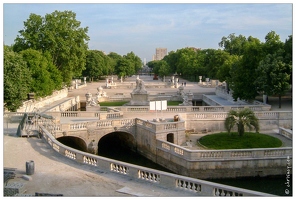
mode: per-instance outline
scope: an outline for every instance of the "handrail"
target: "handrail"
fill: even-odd
[[[136,180],[159,185],[164,187],[178,190],[185,191],[196,194],[198,196],[276,196],[270,194],[234,187],[202,180],[183,176],[169,173],[144,167],[131,164],[107,158],[84,152],[77,150],[62,144],[55,139],[41,124],[39,130],[43,137],[42,137],[55,151],[64,156],[79,163],[85,164],[97,168],[101,170],[107,171],[115,173],[132,178]]]

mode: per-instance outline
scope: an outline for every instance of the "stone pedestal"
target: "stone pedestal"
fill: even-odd
[[[86,111],[100,111],[100,105],[95,105],[97,106],[86,106]]]
[[[147,93],[143,94],[139,93],[131,93],[131,100],[129,105],[141,106],[145,106],[149,105],[148,96],[148,94]]]

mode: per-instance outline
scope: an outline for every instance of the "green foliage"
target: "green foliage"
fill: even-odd
[[[124,55],[125,58],[130,60],[134,68],[135,73],[137,73],[142,67],[142,63],[141,59],[132,52],[128,53],[125,57]]]
[[[272,148],[281,147],[282,145],[282,141],[277,138],[265,134],[246,132],[243,138],[236,133],[220,133],[207,135],[200,138],[199,143],[208,148],[213,149],[239,149],[260,148]]]
[[[30,91],[30,84],[32,80],[30,71],[27,67],[27,63],[23,60],[22,56],[17,53],[13,52],[8,46],[4,46],[4,68],[3,72],[4,86],[4,106],[10,111],[15,111],[22,105],[22,101],[26,99],[27,95]]]
[[[88,46],[87,42],[89,38],[87,34],[89,27],[83,28],[80,27],[80,22],[76,20],[76,14],[71,11],[66,11],[62,12],[58,11],[54,11],[53,13],[47,14],[43,17],[32,13],[24,24],[24,29],[19,31],[20,35],[15,39],[14,50],[18,52],[29,48],[40,51],[44,53],[48,51],[51,55],[53,64],[61,71],[64,83],[70,83],[72,76],[77,75],[75,76],[81,75],[85,65],[86,59],[86,54]]]
[[[223,36],[219,45],[221,47],[227,52],[231,55],[243,55],[244,53],[244,45],[247,41],[247,40],[244,35],[243,37],[242,35],[236,36],[235,36],[234,32],[227,37]]]
[[[84,71],[83,72],[83,76],[86,76],[91,78],[92,80],[94,77],[98,77],[109,74],[107,69],[108,65],[106,62],[105,56],[103,52],[95,50],[90,50],[87,52],[86,61],[86,67]]]
[[[250,101],[254,100],[257,95],[258,95],[257,86],[254,82],[259,75],[255,73],[255,71],[263,57],[264,57],[263,44],[259,40],[255,38],[249,37],[247,42],[244,45],[244,53],[239,61],[234,63],[230,71],[229,85],[233,92],[233,97],[236,101],[239,98],[245,100]]]
[[[159,61],[152,61],[148,66],[150,65],[150,67],[152,62],[153,73],[156,74],[161,77],[166,76],[168,76],[170,74],[170,70],[169,66],[166,61],[162,60],[157,60]]]
[[[260,131],[259,130],[259,124],[258,119],[255,115],[253,111],[248,108],[245,108],[241,110],[230,110],[226,119],[224,125],[228,133],[230,133],[231,130],[236,124],[238,128],[238,134],[241,136],[243,136],[245,131],[245,127],[247,127],[251,130],[254,126],[256,132]]]
[[[51,62],[51,60],[47,60],[47,58],[43,56],[41,52],[32,49],[28,49],[26,50],[20,52],[20,53],[25,61],[27,62],[27,66],[31,73],[32,81],[30,85],[30,92],[31,92],[35,93],[36,97],[42,97],[53,94],[52,93],[52,91],[56,89],[55,86],[56,86],[54,81],[58,79],[59,79],[58,75],[59,73],[54,75],[54,80],[52,78],[51,73],[53,72],[57,72]]]
[[[265,59],[261,61],[259,66],[256,70],[256,73],[261,74],[255,81],[255,82],[258,86],[258,90],[262,91],[265,93],[263,94],[272,95],[278,95],[280,99],[279,100],[279,108],[281,108],[281,96],[285,94],[289,88],[290,75],[292,72],[292,66],[283,62],[283,57],[278,55],[278,53],[272,54],[274,55],[268,54],[265,58]]]

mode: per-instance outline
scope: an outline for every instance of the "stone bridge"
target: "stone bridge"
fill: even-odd
[[[112,134],[120,139],[124,143],[132,149],[137,150],[145,151],[147,146],[154,147],[156,146],[156,139],[160,139],[180,145],[186,141],[185,134],[185,121],[180,120],[175,122],[172,120],[155,122],[137,118],[133,119],[124,119],[102,120],[86,122],[72,123],[53,125],[46,125],[46,127],[58,141],[61,138],[66,137],[76,143],[84,151],[91,153],[98,154],[97,149],[99,143],[102,138],[108,134]],[[147,151],[151,151],[150,147]]]

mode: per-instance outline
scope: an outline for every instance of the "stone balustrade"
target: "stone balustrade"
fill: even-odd
[[[23,102],[23,104],[18,110],[17,108],[17,112],[31,112],[35,109],[33,108],[41,108],[45,106],[47,106],[54,102],[64,98],[67,97],[68,93],[68,89],[63,89],[58,91],[54,91],[52,95],[41,98],[34,100],[30,100]]]
[[[279,127],[279,134],[280,134],[289,139],[292,140],[292,135],[293,131],[290,129],[286,129],[282,127]]]
[[[196,194],[196,196],[275,196],[268,194],[234,187],[202,180],[188,177],[164,172],[119,161],[110,159],[92,154],[86,153],[72,148],[62,144],[55,139],[43,126],[39,126],[39,131],[41,134],[43,139],[58,153],[78,163],[88,165],[99,169],[105,171],[114,173],[139,181],[155,184],[159,186],[182,191],[185,191],[192,194]],[[184,149],[181,150],[175,150],[180,154],[185,153]],[[162,141],[158,141],[162,144]]]
[[[184,163],[184,166],[186,166],[186,162],[199,161],[205,161],[215,159],[215,161],[223,160],[223,161],[227,160],[240,159],[265,159],[266,157],[273,158],[280,157],[285,158],[292,155],[292,147],[274,148],[263,148],[245,149],[241,149],[219,150],[191,150],[165,141],[157,140],[157,148],[170,153],[172,155],[179,157],[181,157]]]

